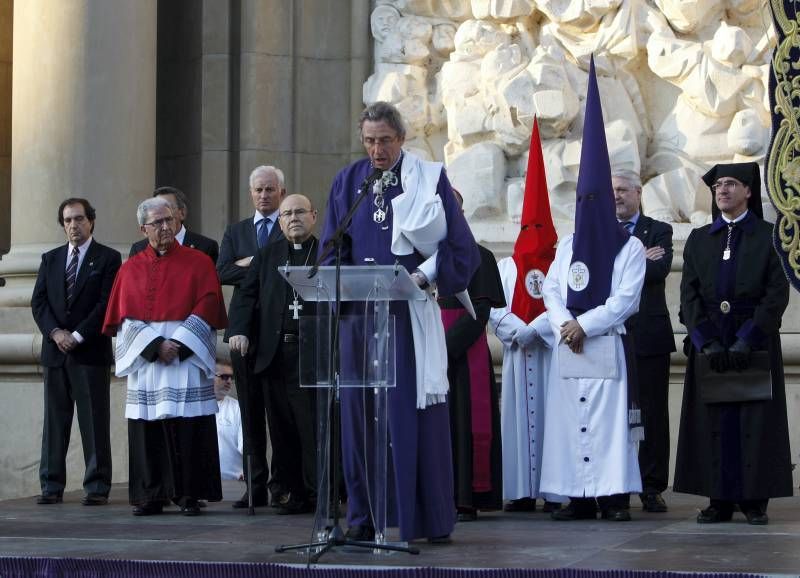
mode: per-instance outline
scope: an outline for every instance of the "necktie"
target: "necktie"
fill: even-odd
[[[635,223],[630,221],[628,221],[623,223],[624,226],[628,233],[632,235],[635,227]]]
[[[74,293],[79,257],[79,251],[77,247],[74,247],[71,253],[72,257],[66,270],[66,294],[67,304],[70,304],[73,298],[73,293]]]
[[[267,243],[269,233],[268,226],[270,222],[271,222],[269,218],[264,218],[259,223],[260,227],[258,231],[257,239],[258,247],[260,248],[264,247]]]

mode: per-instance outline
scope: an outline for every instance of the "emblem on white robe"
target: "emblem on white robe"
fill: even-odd
[[[583,262],[575,261],[569,266],[568,281],[569,287],[574,291],[581,291],[587,287],[589,282],[590,274],[588,267]]]

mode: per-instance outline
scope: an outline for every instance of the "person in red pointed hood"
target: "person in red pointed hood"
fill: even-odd
[[[549,370],[550,353],[538,337],[542,333],[553,336],[546,319],[542,291],[544,280],[554,256],[557,236],[551,217],[545,170],[537,121],[533,123],[520,228],[513,255],[501,260],[498,264],[507,306],[494,308],[490,317],[490,326],[504,346],[503,355],[501,424],[503,459],[503,496],[507,501],[505,511],[530,511],[534,509],[538,497],[545,499],[547,509],[552,509],[557,498],[540,495],[539,488],[546,377]]]

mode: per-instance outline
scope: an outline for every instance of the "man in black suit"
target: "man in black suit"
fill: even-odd
[[[317,215],[309,199],[302,195],[289,195],[280,205],[280,225],[286,238],[274,241],[257,253],[244,280],[240,285],[237,301],[230,306],[230,351],[254,357],[253,373],[258,382],[267,411],[269,431],[273,452],[273,476],[289,497],[278,505],[278,514],[297,514],[313,510],[316,499],[316,448],[314,432],[315,397],[313,388],[301,388],[298,371],[300,310],[305,316],[313,312],[313,303],[304,303],[293,289],[278,272],[278,267],[288,264],[295,266],[312,265],[316,257],[317,239],[311,234]],[[257,335],[251,333],[250,319],[258,315]],[[258,346],[249,347],[252,340]]]
[[[641,240],[646,250],[646,272],[638,313],[626,321],[626,329],[632,333],[635,352],[638,385],[645,436],[639,447],[639,460],[643,491],[640,496],[644,510],[651,512],[667,512],[667,506],[661,494],[667,488],[670,449],[668,401],[670,353],[675,351],[674,338],[665,297],[665,280],[670,271],[673,255],[671,225],[643,215],[641,211],[641,181],[639,175],[631,171],[619,170],[612,176],[617,218],[631,234]]]
[[[155,189],[151,197],[162,197],[170,204],[175,224],[175,240],[182,245],[196,249],[208,255],[216,265],[219,254],[219,247],[216,241],[202,235],[188,231],[183,225],[188,215],[188,200],[186,196],[180,189],[170,186],[163,186]],[[129,258],[145,249],[148,245],[148,240],[144,238],[134,243],[130,249]]]
[[[115,276],[121,264],[120,253],[95,241],[92,236],[96,215],[95,210],[86,199],[70,198],[61,203],[58,212],[58,222],[65,230],[68,243],[43,254],[31,301],[33,316],[43,335],[41,358],[44,374],[44,416],[40,470],[41,494],[37,499],[38,504],[61,503],[66,480],[66,455],[68,450],[74,407],[77,411],[86,468],[83,484],[86,494],[81,501],[85,505],[102,505],[107,503],[112,473],[110,442],[110,366],[114,360],[110,338],[100,334],[108,300]]]
[[[227,227],[223,237],[217,269],[222,285],[232,285],[234,289],[230,307],[234,308],[239,297],[238,289],[248,273],[251,262],[259,249],[284,236],[277,224],[280,204],[285,195],[284,174],[276,167],[262,165],[253,170],[249,178],[250,193],[255,211],[254,215]],[[263,393],[257,381],[253,377],[253,359],[231,350],[231,358],[242,417],[244,440],[244,469],[247,474],[247,455],[251,456],[252,463],[253,503],[258,507],[269,503],[268,486],[273,495],[273,502],[277,505],[281,499],[287,499],[286,490],[269,481],[269,468],[266,457],[267,443],[267,432]],[[247,508],[248,496],[246,492],[241,499],[233,503],[233,508]],[[257,335],[258,327],[252,326],[247,334]],[[225,335],[225,342],[231,335],[229,327]]]

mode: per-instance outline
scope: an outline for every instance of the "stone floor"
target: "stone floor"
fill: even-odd
[[[565,568],[721,572],[747,572],[790,575],[800,575],[800,496],[776,500],[770,504],[770,525],[761,527],[749,526],[738,513],[730,524],[696,525],[695,515],[704,502],[700,497],[665,493],[670,509],[665,515],[641,512],[637,498],[633,498],[633,522],[617,523],[603,521],[555,522],[543,513],[512,514],[499,512],[482,514],[477,522],[458,523],[450,546],[434,546],[423,542],[416,544],[422,552],[417,556],[404,554],[378,555],[337,551],[325,555],[321,563],[363,566],[431,566],[469,568]],[[239,497],[243,487],[237,482],[224,482],[225,502],[210,504],[201,517],[182,517],[174,507],[160,516],[141,518],[131,516],[125,486],[114,486],[109,506],[85,507],[80,504],[81,492],[66,494],[64,504],[38,507],[32,498],[0,501],[0,556],[67,557],[148,560],[173,560],[304,563],[306,557],[296,553],[276,554],[275,545],[308,541],[312,523],[312,516],[278,516],[273,509],[259,508],[255,517],[230,507],[231,501]]]

